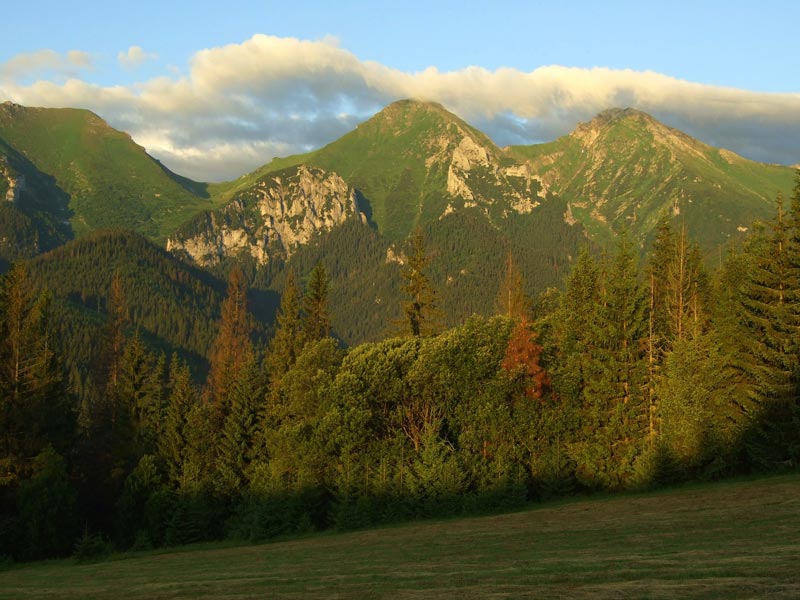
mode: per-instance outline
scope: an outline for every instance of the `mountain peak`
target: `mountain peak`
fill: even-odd
[[[460,130],[469,131],[471,135],[485,137],[471,127],[456,115],[448,110],[441,104],[434,102],[415,99],[402,99],[392,103],[377,113],[371,118],[358,127],[364,127],[378,123],[382,126],[395,127],[411,127],[428,129],[447,124],[455,124]]]
[[[410,110],[431,110],[448,112],[441,103],[413,98],[407,98],[393,102],[385,107],[381,112],[389,111]]]
[[[613,108],[604,110],[587,122],[579,124],[573,134],[580,138],[587,136],[593,138],[600,133],[619,128],[626,128],[634,132],[639,132],[670,129],[649,114],[633,108]]]

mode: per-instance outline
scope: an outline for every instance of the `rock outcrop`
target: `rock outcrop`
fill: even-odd
[[[18,202],[20,194],[25,188],[25,179],[24,175],[15,172],[8,164],[5,156],[0,156],[0,192],[3,192],[3,196],[6,201],[15,204]]]
[[[356,218],[367,221],[358,209],[355,191],[338,174],[301,165],[262,178],[252,187],[240,193],[221,209],[205,213],[182,228],[167,241],[167,251],[187,254],[197,263],[203,266],[215,265],[226,257],[248,255],[262,266],[277,257],[285,259],[291,256],[298,246],[307,243],[317,234],[328,231],[350,219]]]

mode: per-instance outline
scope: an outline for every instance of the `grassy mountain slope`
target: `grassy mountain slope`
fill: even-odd
[[[489,138],[437,104],[403,99],[390,105],[346,135],[321,149],[310,153],[275,160],[239,180],[211,187],[210,192],[220,199],[231,199],[253,185],[265,175],[290,166],[303,163],[337,173],[361,193],[363,210],[382,235],[393,241],[403,240],[413,228],[440,217],[462,192],[464,200],[483,204],[489,212],[496,210],[496,216],[508,211],[508,203],[518,201],[518,195],[537,198],[538,188],[530,189],[530,180],[519,175],[509,175],[502,170],[514,164]]]
[[[96,564],[78,565],[71,559],[28,564],[0,571],[0,597],[21,599],[44,598],[260,597],[281,598],[486,598],[797,598],[800,594],[797,564],[800,513],[797,509],[800,477],[795,474],[749,481],[732,481],[642,494],[557,502],[510,514],[417,523],[352,533],[314,535],[264,544],[231,547],[229,543],[134,553]]]
[[[580,125],[573,133],[546,144],[512,147],[509,152],[519,160],[526,160],[548,188],[569,201],[573,217],[582,222],[598,240],[605,239],[626,224],[640,239],[646,239],[664,216],[679,217],[687,224],[690,235],[707,250],[711,250],[750,226],[753,220],[772,217],[775,209],[774,201],[778,191],[789,193],[794,174],[791,168],[752,162],[726,150],[711,147],[661,123],[644,113],[631,109],[614,109],[603,112],[591,121]]]
[[[79,235],[88,231],[119,225],[137,231],[161,243],[180,224],[201,210],[215,207],[202,185],[195,183],[172,173],[151,157],[125,133],[115,130],[94,114],[86,110],[30,108],[6,102],[0,105],[0,137],[6,145],[25,158],[41,172],[53,177],[55,185],[68,197],[69,220],[75,233]]]
[[[63,243],[72,237],[72,231],[68,221],[69,216],[68,197],[56,184],[53,178],[38,169],[25,157],[0,138],[0,271],[4,271],[8,263],[33,256]]]
[[[341,177],[358,192],[358,206],[372,228],[356,220],[335,227],[298,248],[289,261],[302,279],[317,262],[324,262],[332,280],[331,302],[334,332],[348,344],[377,339],[400,330],[402,294],[400,271],[405,239],[416,226],[422,228],[431,259],[430,278],[438,294],[444,325],[457,325],[473,313],[492,314],[506,256],[510,252],[527,275],[528,292],[533,296],[549,285],[557,285],[585,237],[583,228],[565,222],[566,205],[559,198],[543,196],[541,187],[528,168],[505,155],[489,138],[437,104],[406,100],[392,104],[342,138],[317,151],[283,159],[277,159],[241,179],[209,188],[218,199],[228,199],[227,208],[262,193],[271,177],[288,175],[299,164],[320,168]],[[269,265],[264,287],[282,292],[285,266],[280,260]],[[221,231],[232,228],[222,209],[213,220]],[[283,217],[278,214],[270,219],[276,223]],[[303,194],[308,197],[311,189],[306,185]]]

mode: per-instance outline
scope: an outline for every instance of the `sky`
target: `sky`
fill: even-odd
[[[335,140],[391,102],[405,97],[437,101],[489,135],[499,145],[545,142],[565,134],[606,108],[633,106],[712,145],[724,147],[755,160],[793,165],[800,163],[800,40],[795,0],[632,2],[625,1],[525,2],[416,1],[394,2],[215,1],[118,3],[45,1],[16,4],[0,38],[0,100],[35,106],[87,108],[97,113],[114,127],[126,131],[151,154],[178,173],[204,182],[234,179],[276,157],[312,150]]]

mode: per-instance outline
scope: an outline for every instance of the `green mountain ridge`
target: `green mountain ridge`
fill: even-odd
[[[393,241],[402,241],[416,227],[442,217],[445,213],[467,206],[479,206],[494,222],[513,212],[530,212],[540,200],[538,183],[523,165],[517,164],[486,136],[438,104],[411,100],[401,100],[390,105],[343,137],[314,152],[274,160],[252,173],[233,182],[210,187],[211,193],[221,200],[229,200],[249,188],[266,175],[301,163],[334,172],[359,191],[366,216],[385,237]]]
[[[209,188],[218,200],[229,198],[224,207],[204,214],[179,229],[169,240],[167,247],[223,275],[227,263],[244,260],[267,274],[253,278],[269,290],[282,291],[283,272],[288,263],[303,278],[317,262],[324,262],[332,280],[334,330],[346,344],[379,339],[389,333],[397,333],[402,295],[400,277],[406,237],[417,228],[423,233],[431,255],[431,279],[437,290],[446,326],[459,323],[475,312],[489,315],[495,310],[496,294],[506,256],[511,254],[521,269],[529,273],[527,290],[532,296],[559,282],[586,236],[581,225],[566,222],[566,204],[556,197],[543,195],[541,185],[527,166],[511,159],[488,138],[439,105],[407,100],[394,103],[340,139],[313,153],[276,160],[232,183]],[[292,212],[302,205],[302,215]]]
[[[205,186],[176,175],[150,156],[125,133],[114,129],[92,112],[79,109],[32,108],[5,102],[0,105],[0,138],[7,153],[13,152],[24,157],[35,169],[51,177],[60,194],[66,196],[69,213],[67,217],[76,235],[108,227],[123,227],[137,231],[160,243],[179,225],[201,210],[213,208],[215,204],[205,190]]]
[[[527,162],[546,187],[569,202],[572,217],[585,225],[595,239],[604,241],[625,226],[641,241],[650,238],[659,222],[665,218],[679,219],[686,224],[689,233],[708,253],[744,231],[757,219],[767,219],[775,213],[775,198],[778,192],[789,193],[794,175],[792,168],[753,162],[727,150],[715,148],[661,123],[646,113],[632,109],[611,109],[580,125],[571,133],[552,142],[530,146],[514,146],[508,149],[511,155]]]

